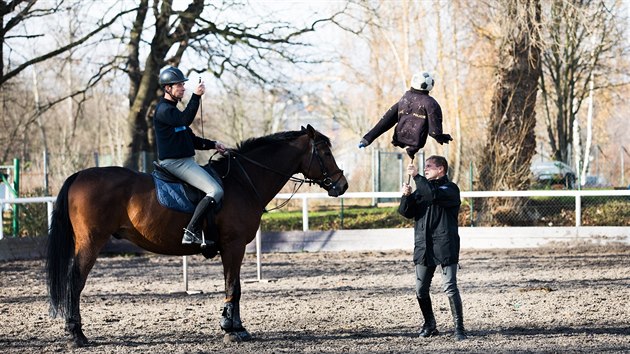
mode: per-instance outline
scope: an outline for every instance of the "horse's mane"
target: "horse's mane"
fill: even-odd
[[[265,136],[249,138],[237,144],[235,151],[237,153],[243,154],[254,150],[263,147],[282,144],[292,141],[308,133],[305,129],[300,131],[287,131],[279,132]],[[331,144],[330,139],[317,131],[318,141],[324,141],[330,148]],[[217,159],[212,161],[212,165],[219,164],[224,164],[226,160],[225,156],[221,156]]]
[[[288,131],[280,132],[265,136],[261,137],[250,138],[243,141],[237,145],[237,152],[241,153],[245,153],[256,149],[262,147],[270,145],[280,144],[292,141],[298,138],[303,135],[307,134],[306,130],[301,131]],[[329,138],[318,132],[319,137],[324,140],[327,145],[330,146],[330,142]]]

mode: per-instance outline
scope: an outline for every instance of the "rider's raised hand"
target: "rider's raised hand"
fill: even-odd
[[[194,93],[200,96],[202,96],[205,92],[205,84],[200,80],[196,88],[195,89]]]

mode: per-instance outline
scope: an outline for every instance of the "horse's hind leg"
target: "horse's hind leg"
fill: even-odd
[[[82,347],[88,345],[88,341],[83,333],[82,328],[80,310],[80,294],[85,284],[86,277],[81,274],[85,274],[82,270],[76,257],[72,260],[69,277],[68,300],[68,308],[65,314],[65,329],[68,333],[72,344],[77,347]]]
[[[82,347],[88,345],[88,341],[82,330],[82,324],[80,310],[80,294],[85,286],[88,275],[95,263],[99,252],[109,238],[108,236],[103,236],[97,237],[93,235],[86,237],[81,237],[77,232],[76,237],[76,244],[75,255],[71,264],[69,280],[69,308],[65,315],[66,324],[65,329],[70,336],[73,345],[77,347]]]

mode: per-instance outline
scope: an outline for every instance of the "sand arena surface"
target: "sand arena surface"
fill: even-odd
[[[48,317],[47,293],[42,260],[0,262],[0,353],[40,353],[63,352],[88,353],[354,353],[550,352],[573,353],[630,352],[630,246],[559,245],[537,249],[462,251],[459,279],[469,340],[457,343],[452,337],[452,323],[447,298],[441,291],[441,277],[434,277],[432,296],[440,336],[428,339],[417,338],[421,315],[413,292],[414,278],[410,252],[264,254],[262,273],[265,282],[256,282],[255,255],[247,255],[243,265],[242,302],[241,312],[244,324],[254,337],[250,342],[224,344],[219,324],[223,295],[222,267],[217,260],[208,261],[199,256],[189,257],[189,290],[203,290],[199,295],[183,295],[182,258],[156,255],[101,257],[90,275],[81,303],[84,332],[93,345],[86,348],[68,349],[63,320]]]

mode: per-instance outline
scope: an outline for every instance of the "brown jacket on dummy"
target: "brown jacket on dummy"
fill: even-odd
[[[413,158],[416,152],[423,148],[429,135],[435,139],[439,144],[447,143],[452,140],[451,135],[442,133],[442,112],[439,103],[429,95],[429,91],[433,86],[434,80],[427,72],[415,75],[412,80],[412,86],[384,115],[379,121],[363,138],[359,144],[360,148],[370,145],[376,138],[395,126],[392,142],[394,146],[406,148],[408,155]]]

